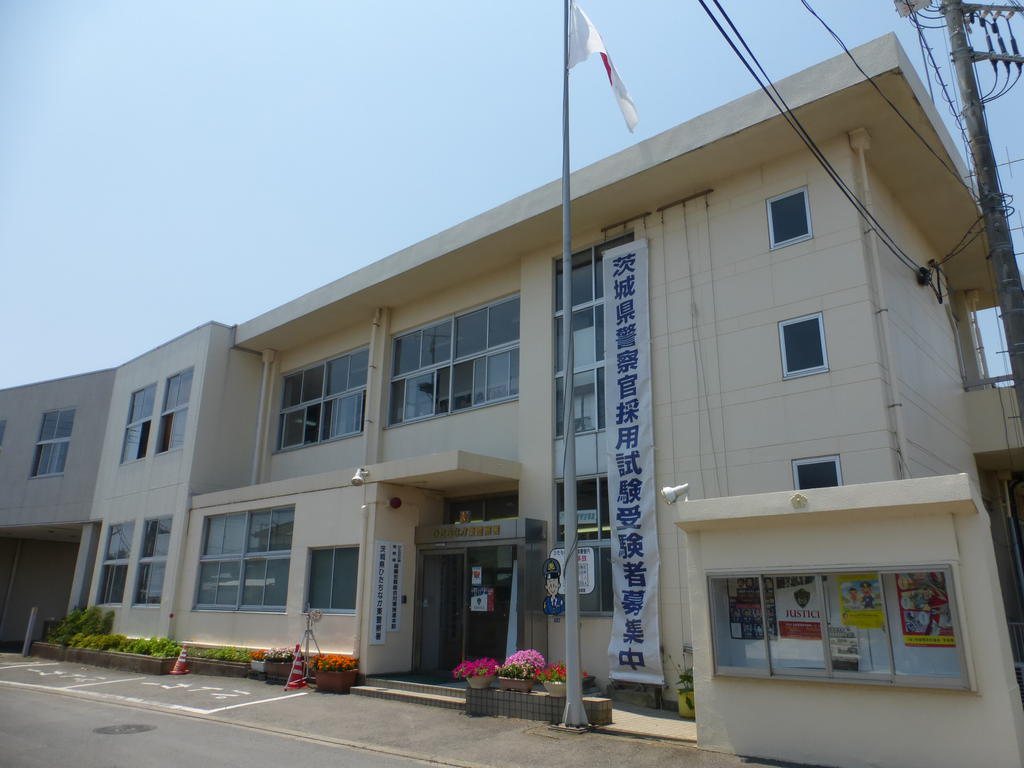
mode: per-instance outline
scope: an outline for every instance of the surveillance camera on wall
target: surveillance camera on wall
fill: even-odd
[[[685,483],[674,487],[666,486],[661,489],[661,494],[667,503],[671,505],[681,496],[684,501],[688,501],[688,496],[689,484]]]
[[[351,481],[352,486],[362,486],[367,478],[369,477],[369,471],[365,468],[358,468],[356,471]]]

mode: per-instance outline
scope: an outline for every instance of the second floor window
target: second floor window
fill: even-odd
[[[364,348],[287,375],[284,380],[279,428],[279,449],[293,448],[362,433],[368,361],[368,349]]]
[[[44,412],[33,461],[32,477],[63,474],[65,467],[75,415],[75,408]]]
[[[121,462],[124,463],[143,458],[147,455],[156,385],[152,384],[131,394],[128,418],[122,452]]]
[[[511,399],[518,397],[519,377],[519,297],[513,297],[396,337],[393,346],[392,374],[389,423],[394,425]]]
[[[168,378],[164,395],[164,404],[160,424],[157,453],[161,453],[180,448],[184,445],[184,436],[187,420],[191,386],[193,377],[193,370],[189,369]]]

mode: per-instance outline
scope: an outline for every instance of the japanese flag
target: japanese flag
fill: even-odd
[[[611,60],[600,34],[583,11],[576,3],[572,1],[569,19],[569,57],[568,68],[572,68],[577,64],[587,60],[594,53],[600,54],[612,88],[628,128],[632,132],[638,122],[637,112],[626,87],[619,76]]]

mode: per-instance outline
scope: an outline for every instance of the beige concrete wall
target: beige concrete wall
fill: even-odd
[[[885,768],[931,768],[966,765],[1019,766],[1023,752],[1024,724],[1001,607],[987,515],[978,513],[979,499],[970,497],[965,475],[930,486],[910,485],[911,481],[809,491],[807,512],[793,512],[786,494],[767,494],[735,498],[717,506],[691,501],[686,511],[689,581],[693,610],[698,741],[706,749],[803,763]],[[774,568],[853,569],[918,565],[948,565],[952,571],[970,691],[811,681],[733,677],[714,674],[707,588],[708,573],[769,571]],[[942,487],[929,506],[913,489]],[[786,723],[800,723],[799,737],[777,717],[766,717],[767,712],[784,713]],[[846,494],[841,503],[832,503],[836,493]],[[842,509],[855,500],[856,508]]]
[[[0,457],[0,526],[76,522],[89,519],[100,456],[99,447],[103,439],[115,375],[113,369],[0,390],[0,420],[7,421]],[[75,407],[75,418],[63,475],[35,477],[31,475],[43,415],[46,411]]]

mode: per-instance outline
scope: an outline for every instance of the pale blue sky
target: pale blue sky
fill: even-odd
[[[0,388],[117,365],[209,320],[240,322],[547,182],[560,175],[561,3],[557,0],[406,2],[383,3],[349,0],[0,0],[0,323],[3,353]],[[573,71],[573,168],[582,167],[756,88],[695,2],[585,0],[582,5],[602,34],[640,112],[638,131],[628,134],[597,61]],[[798,1],[722,0],[771,75],[778,79],[841,51]],[[893,11],[891,0],[814,0],[813,5],[851,46],[896,30],[913,61],[921,67],[915,31]],[[1024,157],[1024,143],[1012,130],[1021,124],[1024,85],[996,103],[989,117],[1000,156]],[[935,29],[928,39],[945,62],[945,33]],[[1008,186],[1022,186],[1024,162]]]

